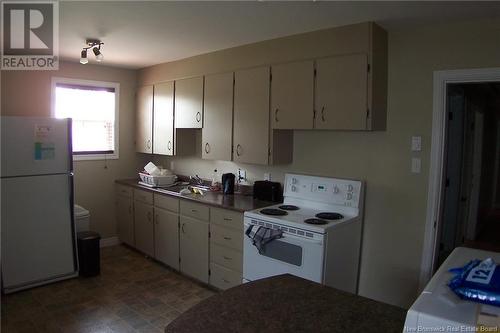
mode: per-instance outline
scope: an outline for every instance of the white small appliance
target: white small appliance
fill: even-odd
[[[494,325],[498,327],[500,320],[500,308],[460,299],[447,285],[450,280],[454,275],[448,271],[452,268],[462,267],[472,260],[477,259],[483,260],[491,257],[496,263],[500,263],[500,253],[462,247],[458,247],[450,254],[437,271],[408,311],[405,323],[404,332],[476,332],[478,325],[482,324],[487,326]]]
[[[76,246],[74,220],[71,126],[71,119],[62,119],[19,117],[1,117],[1,261],[2,287],[4,294],[77,276]]]
[[[291,174],[286,174],[284,186],[284,203],[250,211],[244,213],[244,230],[253,225],[282,230],[283,237],[267,243],[263,251],[259,252],[250,238],[244,235],[243,274],[243,282],[256,280],[271,276],[288,273],[353,293],[357,293],[362,229],[363,185],[362,181]]]

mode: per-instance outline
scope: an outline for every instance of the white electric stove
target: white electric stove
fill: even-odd
[[[286,174],[284,188],[284,203],[247,212],[244,215],[245,230],[252,225],[282,230],[283,237],[266,244],[264,251],[259,252],[250,238],[244,235],[243,273],[244,281],[251,281],[275,275],[288,273],[353,293],[357,292],[362,227],[363,185],[361,181],[292,174]]]

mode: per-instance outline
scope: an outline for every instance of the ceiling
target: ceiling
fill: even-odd
[[[500,2],[414,2],[404,1],[382,2],[329,2],[325,1],[291,2],[248,1],[238,2],[224,1],[220,2],[108,1],[60,1],[60,55],[63,60],[78,61],[80,52],[86,38],[100,38],[105,44],[101,50],[105,57],[103,64],[128,68],[139,68],[223,49],[274,38],[337,26],[368,21],[376,21],[389,31],[407,25],[467,19],[500,17]],[[96,61],[90,56],[91,63]]]

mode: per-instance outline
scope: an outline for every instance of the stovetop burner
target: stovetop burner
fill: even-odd
[[[260,209],[260,213],[264,214],[265,215],[282,216],[289,214],[285,211],[280,209],[270,208],[266,208],[261,210]]]
[[[316,218],[309,218],[303,221],[308,224],[320,225],[323,225],[328,223],[328,221],[322,219]]]
[[[322,212],[315,215],[315,216],[320,219],[332,220],[336,220],[344,218],[343,217],[343,215],[333,212]]]
[[[299,207],[294,205],[282,205],[278,207],[279,209],[291,211],[299,210]]]

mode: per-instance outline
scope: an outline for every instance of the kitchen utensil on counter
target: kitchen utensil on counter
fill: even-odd
[[[227,173],[222,175],[222,188],[223,194],[234,194],[235,179],[235,175],[232,173]]]
[[[280,182],[262,181],[255,181],[253,189],[253,195],[254,199],[276,202],[282,202],[283,198],[283,194]]]

